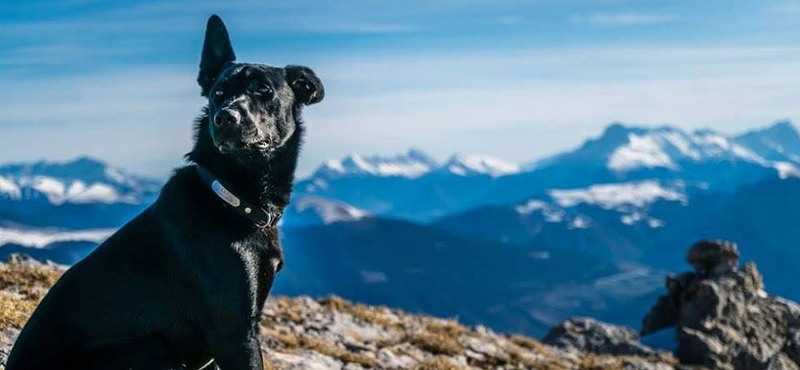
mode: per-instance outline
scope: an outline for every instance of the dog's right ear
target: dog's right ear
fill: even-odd
[[[221,18],[215,14],[210,17],[207,23],[204,43],[202,51],[199,74],[197,80],[202,89],[202,96],[207,97],[210,90],[219,74],[227,63],[235,61],[235,57],[227,30]]]

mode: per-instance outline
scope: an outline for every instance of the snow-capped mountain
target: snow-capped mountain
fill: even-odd
[[[619,124],[613,124],[607,128],[599,138],[588,141],[574,151],[554,156],[538,162],[534,167],[541,168],[571,164],[594,165],[601,165],[616,173],[624,173],[644,169],[653,169],[660,168],[675,171],[681,170],[688,164],[741,161],[762,165],[775,160],[773,155],[766,158],[761,155],[774,149],[751,148],[748,144],[758,143],[762,146],[768,146],[762,140],[764,136],[783,124],[737,138],[729,137],[711,130],[700,130],[689,132],[668,126],[654,128],[630,127]],[[789,130],[797,137],[797,133],[793,128]]]
[[[745,133],[734,138],[736,143],[748,149],[765,160],[776,162],[783,162],[800,163],[800,135],[794,125],[788,121],[783,121],[764,129],[756,130]]]
[[[314,225],[328,225],[337,222],[350,222],[359,220],[369,216],[367,212],[339,201],[312,196],[297,197],[293,200],[284,217],[284,224],[291,227]]]
[[[699,130],[688,132],[669,126],[650,128],[614,124],[608,127],[599,138],[589,140],[576,150],[544,159],[528,166],[528,168],[541,169],[551,167],[580,165],[584,167],[591,166],[601,166],[621,177],[635,171],[660,170],[679,172],[707,164],[732,163],[743,163],[768,168],[786,176],[795,175],[800,159],[800,135],[790,122],[780,122],[765,129],[752,131],[739,136],[727,136],[711,130]]]
[[[352,176],[400,177],[407,178],[415,178],[424,175],[438,167],[438,163],[426,154],[418,150],[412,149],[406,153],[388,157],[374,156],[350,155],[342,159],[330,160],[319,167],[311,178],[338,178]]]
[[[138,213],[153,201],[157,195],[161,185],[159,181],[133,175],[99,160],[87,157],[82,157],[71,161],[61,162],[42,161],[31,163],[8,164],[0,166],[0,224],[75,229],[117,227]]]
[[[486,175],[496,177],[518,173],[520,169],[519,165],[486,155],[453,155],[438,171],[461,176],[477,176]]]
[[[552,189],[583,189],[599,184],[628,183],[652,180],[658,182],[683,182],[687,193],[698,191],[729,191],[770,178],[800,177],[800,136],[791,124],[782,122],[768,128],[754,131],[738,136],[729,136],[710,130],[685,131],[674,127],[641,127],[612,124],[598,137],[587,141],[575,150],[556,155],[523,167],[487,156],[471,155],[457,155],[440,165],[429,156],[417,150],[396,156],[387,157],[354,155],[325,163],[309,179],[299,182],[296,191],[299,195],[309,195],[343,202],[377,216],[382,215],[420,221],[431,221],[435,218],[485,205],[520,202]]]
[[[519,172],[519,167],[515,164],[485,155],[454,155],[447,162],[440,164],[423,152],[413,149],[403,154],[392,156],[371,156],[351,155],[339,160],[332,160],[323,164],[308,178],[297,183],[294,196],[299,199],[308,196],[338,201],[377,216],[381,215],[416,220],[430,220],[454,210],[462,210],[471,205],[498,178]]]
[[[42,161],[31,163],[11,164],[0,166],[0,198],[9,201],[24,201],[42,199],[53,205],[69,204],[89,204],[93,203],[112,204],[116,203],[139,204],[152,201],[160,186],[160,182],[128,174],[122,170],[95,159],[87,157],[82,157],[72,161],[64,162],[50,162]]]
[[[313,180],[337,179],[351,177],[398,177],[408,179],[415,179],[430,174],[446,174],[460,176],[486,176],[497,177],[517,173],[520,169],[518,165],[492,156],[471,154],[465,155],[454,155],[442,165],[429,155],[417,149],[410,149],[408,152],[392,156],[368,156],[352,154],[340,159],[329,160],[321,165],[309,178]]]

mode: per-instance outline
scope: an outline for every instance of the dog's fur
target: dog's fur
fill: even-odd
[[[44,299],[22,331],[10,355],[6,370],[79,369],[195,369],[211,361],[224,370],[262,370],[258,330],[259,315],[283,258],[276,229],[261,230],[225,204],[201,180],[192,165],[177,170],[164,187],[157,201],[107,240],[97,250],[67,271]],[[325,94],[321,82],[309,68],[297,66],[279,68],[258,64],[234,64],[235,57],[224,25],[217,15],[210,17],[207,27],[198,82],[209,102],[196,124],[196,144],[186,159],[208,169],[239,197],[267,209],[281,209],[288,204],[303,131],[300,115],[302,106],[319,102]]]

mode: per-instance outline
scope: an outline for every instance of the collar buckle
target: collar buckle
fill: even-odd
[[[265,230],[275,228],[283,215],[283,210],[279,207],[273,205],[269,205],[268,210],[261,208],[254,207],[244,200],[237,197],[229,190],[212,174],[200,165],[195,165],[196,169],[201,178],[211,189],[215,195],[239,214],[253,222],[256,227],[261,230]]]

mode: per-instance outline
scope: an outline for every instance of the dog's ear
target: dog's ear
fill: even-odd
[[[290,65],[285,67],[287,82],[294,92],[296,103],[308,105],[314,104],[320,102],[324,97],[324,88],[321,81],[311,69],[303,66]]]
[[[199,75],[197,80],[202,89],[202,96],[207,96],[216,79],[226,64],[235,60],[235,56],[226,27],[220,17],[216,15],[212,15],[208,20],[206,28],[205,37],[201,58]]]

